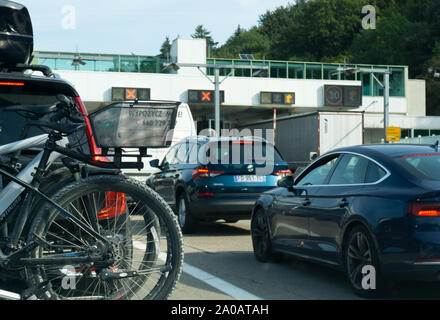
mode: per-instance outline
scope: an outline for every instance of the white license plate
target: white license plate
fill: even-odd
[[[234,182],[239,183],[262,183],[266,182],[266,176],[248,175],[243,175],[239,176],[234,176]]]

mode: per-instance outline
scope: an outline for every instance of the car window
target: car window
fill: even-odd
[[[10,85],[0,85],[0,145],[11,143],[22,139],[25,125],[27,120],[21,115],[14,112],[6,112],[4,107],[15,105],[47,105],[57,103],[57,94],[63,94],[72,97],[69,87],[63,83],[43,81],[36,81],[24,81],[22,85],[8,86]],[[86,154],[90,154],[85,130],[80,130],[69,136],[69,140],[73,148],[78,148]],[[32,126],[26,137],[39,135],[45,133],[40,129]],[[40,119],[49,121],[52,116],[50,114]]]
[[[176,156],[173,164],[179,164],[186,163],[187,161],[187,157],[189,149],[189,143],[182,143],[179,147],[177,151]]]
[[[373,183],[378,181],[383,178],[386,174],[386,171],[376,164],[371,161],[370,160],[369,165],[367,170],[366,181],[364,182],[369,183]]]
[[[397,161],[401,164],[413,175],[418,178],[426,179],[431,180],[440,181],[440,154],[421,154],[419,155],[409,155],[398,158]]]
[[[353,184],[361,184],[365,183],[366,172],[369,160],[361,156],[348,154],[344,154],[341,159],[333,173],[331,178],[329,182],[330,185]]]
[[[328,175],[337,161],[339,155],[334,155],[325,159],[318,160],[318,166],[312,169],[303,177],[295,184],[299,186],[312,185],[323,185]]]
[[[191,164],[197,164],[198,162],[198,153],[199,149],[200,149],[198,144],[192,143],[190,147],[191,148],[190,151],[188,163]]]
[[[272,162],[282,162],[283,160],[281,156],[274,146],[268,143],[264,143],[251,141],[232,141],[228,142],[214,142],[209,144],[206,155],[208,158],[217,163],[226,164],[243,164]]]
[[[169,151],[164,158],[162,164],[162,166],[165,166],[173,163],[174,159],[177,149],[180,145],[174,145]]]

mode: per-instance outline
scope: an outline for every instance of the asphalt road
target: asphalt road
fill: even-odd
[[[184,271],[174,293],[171,297],[172,300],[251,300],[255,299],[274,300],[346,300],[361,299],[352,293],[343,273],[312,263],[289,257],[278,263],[261,263],[254,259],[250,234],[250,221],[240,221],[234,224],[216,223],[209,223],[201,225],[200,231],[194,235],[186,235],[184,240],[185,246],[185,258]],[[384,299],[440,299],[440,283],[413,283],[397,283]]]

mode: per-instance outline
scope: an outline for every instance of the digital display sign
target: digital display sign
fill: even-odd
[[[290,93],[282,92],[260,92],[260,104],[265,105],[271,104],[276,105],[291,105],[295,104],[295,93],[291,92]]]
[[[210,104],[214,104],[215,102],[215,91],[211,90],[188,90],[188,103],[195,103]],[[220,91],[220,103],[224,103],[224,91]]]
[[[324,85],[324,98],[325,106],[350,107],[358,107],[362,105],[362,86],[352,86],[330,85]]]
[[[112,101],[133,101],[137,100],[142,101],[147,101],[151,100],[151,89],[149,88],[131,88],[113,87],[112,90]]]

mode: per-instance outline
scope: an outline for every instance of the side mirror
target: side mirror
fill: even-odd
[[[294,179],[292,175],[288,175],[290,176],[286,176],[279,180],[278,179],[277,186],[280,187],[290,189],[292,189],[294,184]]]
[[[156,168],[160,168],[160,163],[159,159],[156,159],[152,160],[149,162],[151,167]]]

